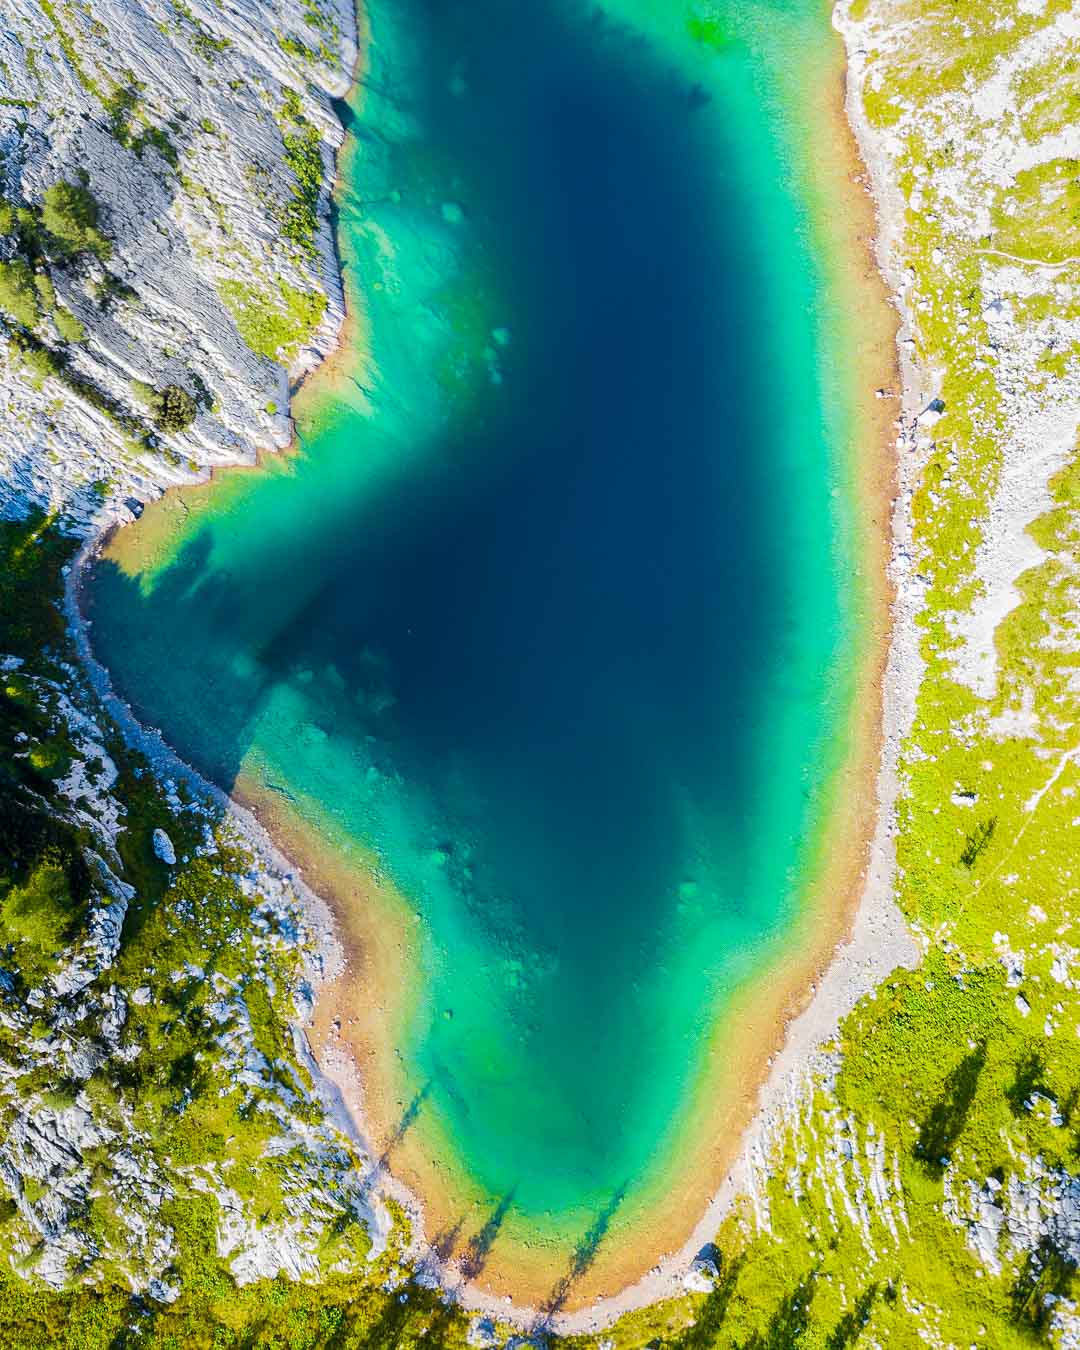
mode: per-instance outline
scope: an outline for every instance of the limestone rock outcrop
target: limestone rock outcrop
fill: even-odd
[[[40,318],[28,341],[64,362],[63,378],[27,366],[17,318],[0,308],[0,513],[14,515],[36,502],[80,532],[111,518],[126,518],[167,485],[204,478],[212,466],[254,463],[257,452],[289,443],[288,383],[332,348],[343,316],[343,297],[329,221],[329,195],[343,130],[333,102],[347,93],[357,59],[355,12],[348,0],[248,0],[232,3],[103,0],[91,7],[11,0],[0,23],[0,199],[18,213],[39,211],[48,188],[62,181],[86,188],[97,204],[104,256],[72,255],[45,269],[31,252],[29,263],[41,275]],[[163,417],[156,400],[169,387],[194,416]],[[17,222],[0,239],[0,263],[10,262],[20,248]]]

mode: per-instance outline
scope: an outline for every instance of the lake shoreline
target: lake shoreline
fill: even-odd
[[[711,1237],[738,1192],[752,1184],[751,1170],[785,1101],[799,1058],[833,1034],[841,1011],[913,952],[890,909],[887,843],[880,836],[893,799],[883,787],[878,765],[892,733],[881,722],[882,690],[889,647],[888,616],[890,601],[885,574],[895,452],[891,401],[873,400],[860,365],[858,381],[870,412],[858,435],[874,452],[857,458],[856,471],[868,521],[860,522],[860,545],[873,544],[875,558],[862,564],[872,575],[865,652],[860,654],[859,687],[851,705],[860,730],[852,737],[855,752],[835,776],[819,851],[828,861],[819,863],[799,927],[806,929],[824,914],[830,921],[827,936],[817,935],[815,959],[782,963],[779,978],[770,979],[771,1002],[766,1017],[759,1006],[742,1014],[755,1027],[761,1052],[745,1072],[726,1122],[724,1143],[704,1150],[679,1142],[682,1159],[708,1160],[693,1184],[671,1194],[666,1222],[654,1216],[648,1227],[650,1258],[623,1262],[608,1260],[608,1247],[559,1313],[547,1319],[535,1306],[507,1305],[505,1288],[489,1290],[467,1281],[453,1260],[430,1260],[422,1242],[413,1251],[419,1263],[466,1307],[531,1327],[541,1320],[564,1332],[605,1325],[623,1312],[679,1292],[691,1258]],[[888,370],[877,370],[877,384],[895,384],[895,317],[885,304],[884,289],[871,250],[877,232],[873,204],[854,180],[863,172],[842,101],[843,61],[839,50],[827,111],[831,137],[844,151],[848,186],[844,233],[859,241],[862,287],[869,276],[878,293],[891,361]],[[358,1038],[352,1064],[348,1051],[347,1019],[334,1045],[333,1023],[344,997],[329,982],[317,999],[314,1047],[324,1072],[334,1083],[374,1157],[386,1153],[387,1127],[371,1129],[372,1103],[361,1096],[366,1051]],[[350,933],[346,916],[356,916],[355,885],[345,887],[311,857],[300,866],[329,904],[312,910],[313,929],[324,940],[335,938],[343,952],[342,978],[353,967],[364,999],[378,1002],[363,972],[364,955],[385,912],[362,933]],[[347,302],[345,323],[336,348],[317,369],[320,381],[355,377],[339,366],[364,348],[363,313]],[[240,782],[232,797],[253,812],[271,839],[287,839],[290,831],[251,783]],[[425,1232],[433,1205],[424,1206],[405,1186],[388,1184]],[[669,1228],[685,1234],[688,1214],[699,1213],[706,1208],[690,1236],[675,1251]],[[718,1132],[715,1106],[703,1104],[701,1131],[715,1138]],[[818,899],[839,892],[848,898],[843,908]],[[295,838],[284,846],[291,857],[306,852]],[[740,1014],[720,1018],[728,1035]],[[628,1248],[628,1231],[612,1237]],[[861,963],[872,954],[877,964],[869,970]],[[857,810],[857,825],[852,829],[850,808]],[[837,951],[854,926],[853,939]],[[392,1044],[382,1050],[392,1060]]]

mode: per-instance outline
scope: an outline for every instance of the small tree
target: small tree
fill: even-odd
[[[88,189],[80,185],[61,181],[51,185],[44,194],[41,211],[41,222],[50,239],[54,251],[62,256],[74,256],[83,252],[90,252],[103,261],[111,255],[111,244],[98,227],[99,206]]]
[[[33,271],[26,260],[17,257],[9,261],[0,263],[0,308],[17,323],[32,330],[40,320],[40,312]]]
[[[157,427],[165,433],[177,433],[186,430],[194,421],[197,415],[197,405],[193,397],[179,385],[171,384],[164,387],[157,396],[157,405],[154,419]]]

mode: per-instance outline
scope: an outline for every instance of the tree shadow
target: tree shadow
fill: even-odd
[[[514,1191],[501,1198],[483,1225],[466,1244],[464,1253],[459,1263],[459,1271],[465,1280],[475,1279],[482,1272],[488,1254],[512,1204]],[[424,1344],[434,1350],[460,1346],[460,1309],[456,1287],[448,1290],[424,1333]],[[454,1254],[464,1226],[464,1219],[460,1219],[430,1241],[431,1256],[442,1262],[448,1261]],[[420,1260],[416,1274],[431,1277],[438,1274],[432,1260]]]
[[[389,1164],[393,1153],[417,1120],[424,1103],[431,1091],[432,1085],[429,1078],[414,1096],[403,1114],[380,1155],[372,1164],[361,1189],[361,1195],[366,1198],[377,1183],[389,1169]]]
[[[1020,1116],[1026,1113],[1026,1103],[1035,1091],[1039,1091],[1051,1095],[1044,1081],[1044,1063],[1039,1053],[1033,1049],[1028,1049],[1017,1065],[1012,1082],[1006,1090],[1005,1096],[1014,1114]]]
[[[465,1280],[474,1280],[481,1274],[491,1250],[513,1202],[515,1188],[511,1188],[500,1200],[484,1224],[468,1242],[459,1267]]]
[[[452,1224],[444,1228],[432,1236],[428,1244],[434,1257],[440,1262],[446,1262],[452,1257],[459,1241],[464,1224],[464,1218],[459,1218]]]
[[[1010,1303],[1013,1322],[1040,1332],[1047,1323],[1050,1305],[1046,1301],[1048,1296],[1060,1297],[1069,1291],[1076,1269],[1076,1263],[1059,1251],[1050,1237],[1044,1236],[1035,1249],[1029,1252],[1023,1267],[1018,1274],[1010,1293]]]
[[[960,861],[970,869],[989,845],[996,829],[997,817],[991,817],[978,823],[972,832],[966,837],[965,844],[960,856]]]
[[[916,1149],[926,1170],[935,1177],[942,1177],[951,1146],[962,1131],[976,1094],[979,1078],[986,1061],[986,1048],[984,1042],[961,1060],[945,1079],[942,1096],[929,1113],[922,1124]]]
[[[686,1328],[672,1343],[672,1350],[712,1350],[721,1331],[746,1258],[744,1253],[740,1253],[735,1259],[718,1261],[718,1279],[700,1307],[694,1325]]]
[[[575,1247],[567,1273],[557,1282],[548,1299],[542,1307],[536,1330],[549,1330],[555,1316],[563,1309],[574,1285],[591,1266],[612,1222],[613,1217],[623,1202],[629,1183],[625,1182],[616,1190]]]
[[[358,1327],[354,1324],[344,1328],[335,1339],[335,1347],[340,1346],[344,1350],[390,1350],[407,1342],[406,1327],[413,1315],[413,1310],[407,1301],[401,1302],[398,1297],[390,1296],[384,1298],[379,1316],[367,1327]]]
[[[879,1293],[878,1285],[874,1283],[868,1286],[859,1297],[854,1306],[842,1316],[825,1341],[826,1350],[846,1350],[855,1343],[864,1327],[867,1323]]]
[[[809,1308],[815,1293],[815,1278],[813,1273],[793,1288],[777,1307],[764,1331],[755,1333],[745,1344],[743,1350],[789,1350],[801,1343],[809,1325]]]

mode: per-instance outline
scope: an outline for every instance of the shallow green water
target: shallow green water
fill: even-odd
[[[435,1125],[448,1136],[452,1169],[526,1218],[569,1231],[646,1191],[677,1149],[679,1124],[703,1071],[703,1042],[728,994],[778,952],[791,929],[815,827],[814,804],[839,751],[857,634],[842,414],[828,371],[836,353],[823,279],[789,163],[789,128],[769,71],[795,41],[826,42],[826,18],[811,7],[750,5],[740,26],[693,28],[677,4],[386,0],[373,9],[371,71],[357,100],[339,227],[347,281],[369,317],[375,368],[302,399],[295,471],[225,479],[158,566],[134,581],[104,562],[91,582],[95,646],[122,693],[192,762],[228,787],[242,764],[287,796],[306,799],[322,836],[364,845],[420,915],[422,967],[401,1061],[422,1102],[414,1128]]]

